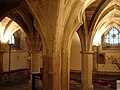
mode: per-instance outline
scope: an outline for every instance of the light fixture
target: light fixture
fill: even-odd
[[[12,34],[10,39],[9,40],[9,44],[8,42],[9,48],[9,72],[8,79],[8,83],[12,82],[10,80],[10,73],[11,67],[10,69],[11,63],[11,48],[14,43],[13,44]]]

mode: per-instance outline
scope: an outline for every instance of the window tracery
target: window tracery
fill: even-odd
[[[105,36],[104,43],[110,45],[120,45],[120,33],[117,28],[113,27],[107,32],[107,34]]]
[[[103,34],[102,39],[102,49],[120,49],[120,31],[115,27],[111,27],[113,28],[109,28],[111,29],[109,30],[105,33]]]

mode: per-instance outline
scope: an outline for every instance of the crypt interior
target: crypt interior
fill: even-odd
[[[115,90],[119,90],[120,86],[120,20],[120,0],[0,0],[0,90]]]

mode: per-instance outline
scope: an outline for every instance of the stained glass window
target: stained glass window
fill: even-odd
[[[107,32],[107,34],[105,36],[104,43],[107,45],[120,45],[120,33],[117,28],[113,27]]]

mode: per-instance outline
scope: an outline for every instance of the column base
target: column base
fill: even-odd
[[[93,85],[89,85],[85,84],[86,85],[81,84],[81,90],[94,90],[93,87]]]

